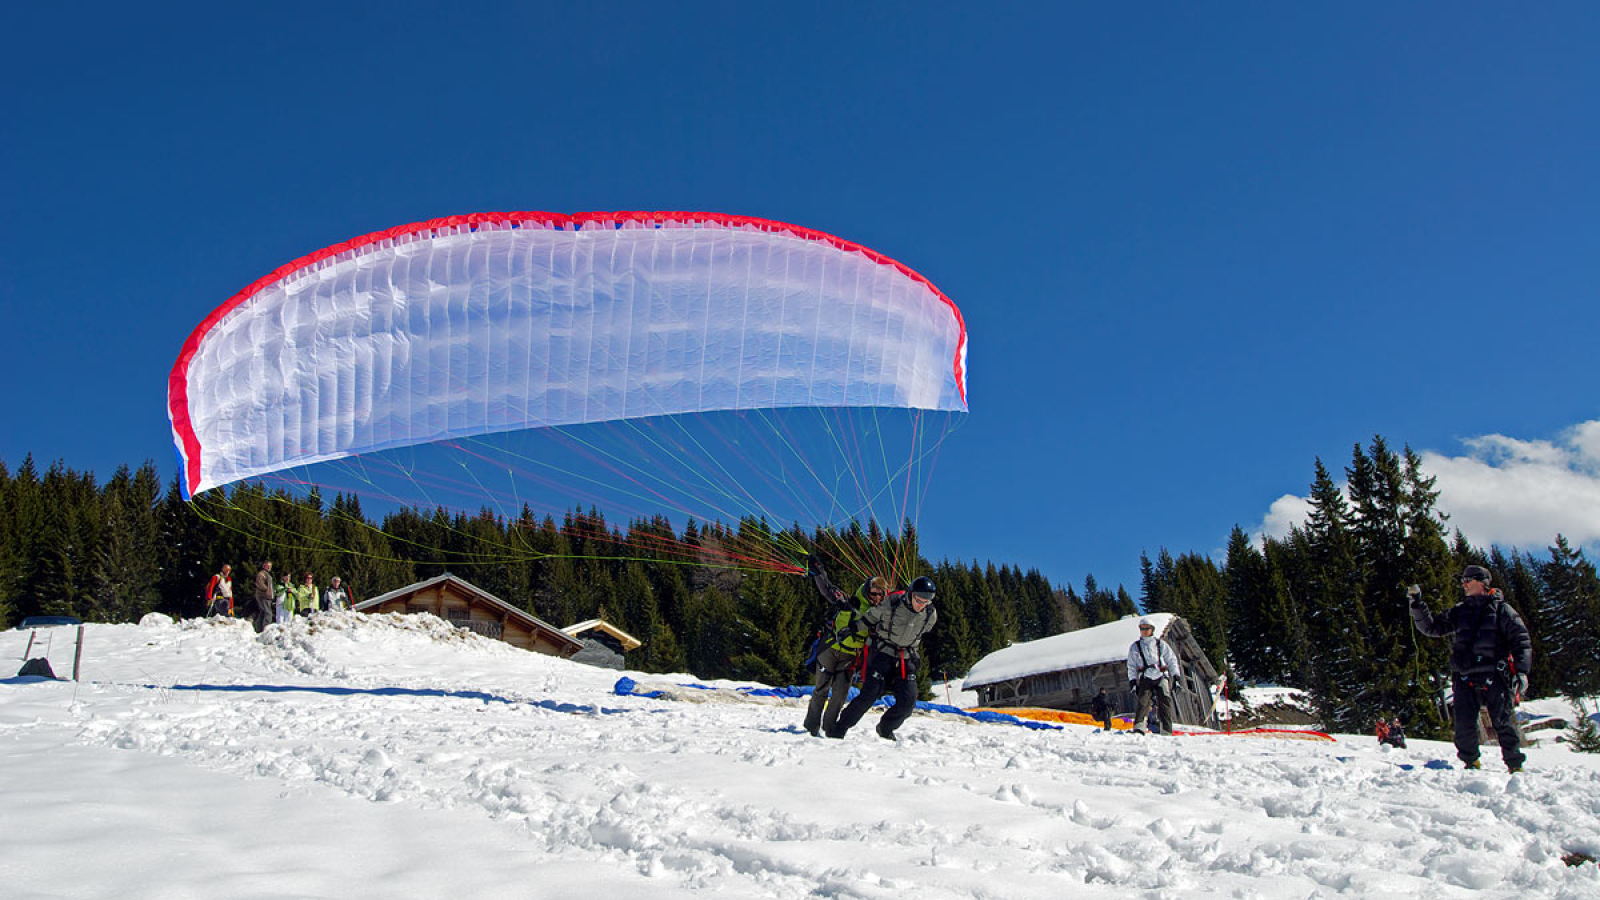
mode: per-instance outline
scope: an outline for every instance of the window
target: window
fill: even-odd
[[[503,633],[503,629],[500,623],[486,620],[463,620],[459,621],[452,619],[453,624],[489,638],[500,639]]]

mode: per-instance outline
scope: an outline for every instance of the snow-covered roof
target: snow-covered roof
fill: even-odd
[[[643,645],[641,641],[613,625],[601,619],[590,619],[560,629],[566,634],[575,638],[590,630],[597,630],[609,635],[622,644],[624,650],[630,651]]]
[[[1163,636],[1176,616],[1169,613],[1127,616],[1114,622],[1010,646],[985,656],[974,665],[962,683],[965,690],[1033,675],[1125,659],[1133,642],[1139,638],[1138,625],[1141,620],[1148,620],[1154,625],[1156,635]]]

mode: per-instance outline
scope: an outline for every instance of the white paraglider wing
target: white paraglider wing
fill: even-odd
[[[504,431],[706,411],[813,406],[965,410],[965,327],[957,308],[925,279],[893,260],[828,235],[763,220],[701,214],[616,213],[569,217],[542,212],[474,215],[406,226],[323,250],[273,272],[217,309],[190,336],[169,379],[169,412],[189,494],[281,469],[390,448]]]

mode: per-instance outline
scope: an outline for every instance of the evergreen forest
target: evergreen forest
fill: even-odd
[[[1257,541],[1235,526],[1221,562],[1193,552],[1142,555],[1140,598],[1086,576],[1081,587],[1054,585],[1037,571],[990,561],[925,560],[911,522],[888,531],[875,521],[844,530],[774,535],[765,521],[668,523],[664,518],[610,524],[597,509],[570,509],[560,521],[525,511],[515,519],[404,507],[369,520],[355,495],[293,497],[248,483],[232,487],[225,504],[202,508],[183,499],[176,479],[164,486],[153,464],[121,468],[105,482],[56,462],[41,474],[30,456],[13,469],[0,462],[0,628],[32,615],[73,615],[92,622],[133,622],[152,610],[181,618],[202,615],[204,583],[225,563],[233,565],[236,597],[246,598],[257,562],[271,558],[278,574],[313,572],[319,585],[339,574],[356,602],[448,571],[558,627],[600,616],[644,641],[629,658],[630,669],[782,684],[805,683],[804,657],[826,609],[809,580],[797,574],[727,567],[741,545],[811,546],[839,586],[852,590],[861,571],[893,569],[901,584],[924,572],[938,585],[939,625],[924,642],[923,684],[959,677],[978,659],[996,649],[1149,611],[1182,615],[1229,686],[1269,683],[1305,689],[1328,730],[1362,733],[1378,715],[1401,715],[1417,737],[1443,736],[1448,641],[1419,636],[1411,624],[1404,586],[1420,584],[1434,610],[1447,609],[1460,594],[1456,576],[1466,563],[1488,566],[1497,586],[1528,623],[1534,642],[1533,695],[1600,695],[1600,579],[1593,564],[1559,534],[1542,554],[1472,547],[1435,509],[1437,493],[1412,450],[1394,451],[1382,437],[1354,446],[1343,489],[1320,459],[1314,463],[1309,517],[1286,536]]]

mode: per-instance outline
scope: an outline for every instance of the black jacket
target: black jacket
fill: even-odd
[[[1481,674],[1496,670],[1502,662],[1509,662],[1517,673],[1528,674],[1531,668],[1531,639],[1527,628],[1520,616],[1497,590],[1475,597],[1469,597],[1443,613],[1434,615],[1420,597],[1412,601],[1410,611],[1416,627],[1421,633],[1433,637],[1453,635],[1451,665],[1453,672],[1464,675]]]

